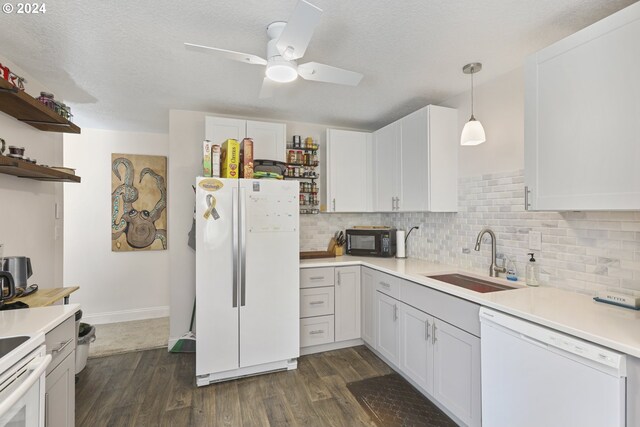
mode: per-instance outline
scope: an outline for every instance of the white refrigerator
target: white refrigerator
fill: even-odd
[[[243,376],[285,369],[296,369],[299,352],[299,220],[298,181],[206,178],[196,178],[196,320],[197,338],[196,361],[196,381],[198,386]]]

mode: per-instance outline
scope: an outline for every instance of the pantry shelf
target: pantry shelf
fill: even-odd
[[[80,183],[81,181],[81,177],[42,166],[38,165],[22,160],[0,155],[0,173],[25,178],[42,181]]]
[[[42,131],[65,133],[81,133],[81,129],[76,125],[58,114],[34,98],[23,91],[19,90],[6,80],[0,78],[0,111],[1,111],[33,127]]]

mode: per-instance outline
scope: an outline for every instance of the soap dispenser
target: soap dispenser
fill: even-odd
[[[534,253],[527,253],[530,257],[526,267],[526,284],[529,286],[535,287],[539,286],[538,280],[539,274],[539,270],[538,266],[534,257]]]

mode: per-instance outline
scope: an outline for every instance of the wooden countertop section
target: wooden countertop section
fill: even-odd
[[[10,302],[20,301],[28,304],[30,308],[49,306],[62,299],[79,289],[78,285],[73,287],[51,288],[40,288],[34,293],[25,297],[16,298]]]

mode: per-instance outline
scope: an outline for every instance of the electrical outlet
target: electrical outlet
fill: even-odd
[[[532,250],[541,250],[541,243],[542,238],[541,236],[541,232],[533,231],[529,231],[529,249]]]

